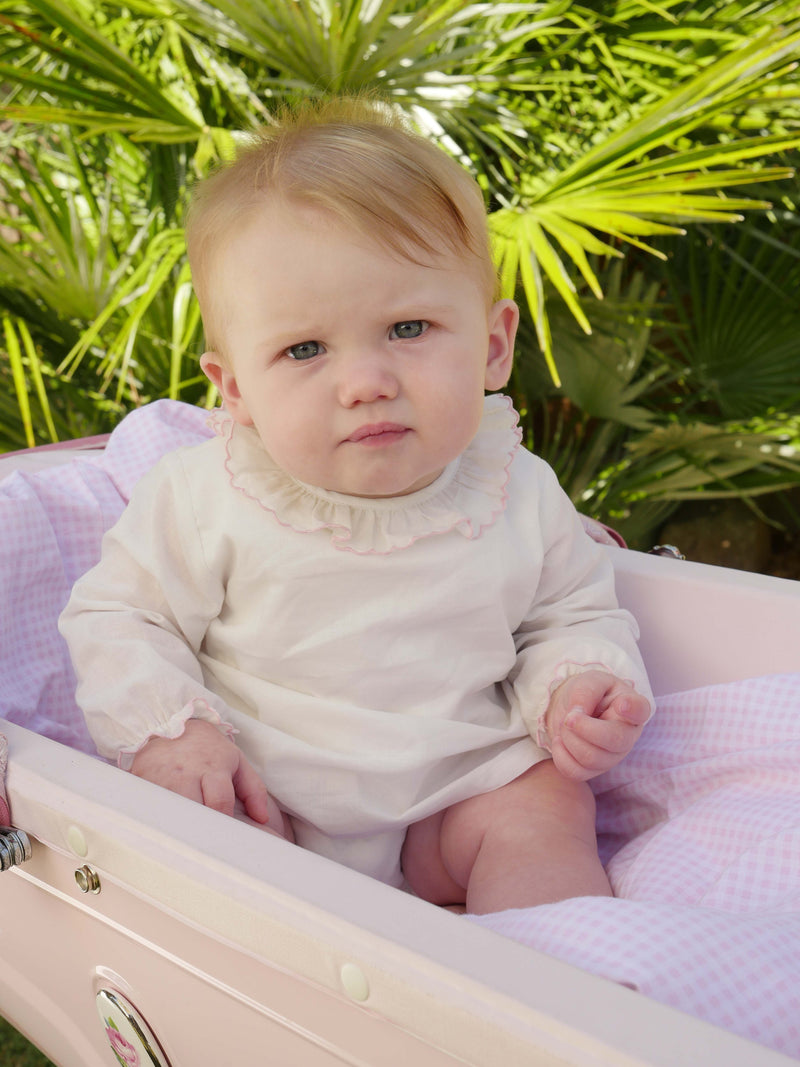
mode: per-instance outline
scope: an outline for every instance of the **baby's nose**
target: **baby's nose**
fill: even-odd
[[[353,354],[343,360],[340,366],[339,394],[341,403],[347,407],[360,403],[370,403],[382,399],[394,399],[399,391],[399,383],[387,357],[382,353],[374,351],[365,351]]]

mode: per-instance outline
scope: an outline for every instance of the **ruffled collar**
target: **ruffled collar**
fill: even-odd
[[[470,539],[478,537],[483,529],[492,524],[505,508],[510,466],[521,439],[517,416],[508,397],[496,395],[485,398],[484,412],[478,433],[463,454],[447,467],[435,481],[423,489],[405,496],[375,499],[350,496],[313,487],[291,477],[271,460],[254,429],[237,424],[222,408],[212,415],[209,426],[225,441],[226,454],[225,465],[231,486],[272,514],[278,523],[302,534],[328,530],[335,548],[360,554],[384,554],[407,547],[422,538],[455,531]]]

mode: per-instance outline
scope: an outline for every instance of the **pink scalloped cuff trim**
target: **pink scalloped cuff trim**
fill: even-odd
[[[546,710],[539,717],[534,737],[535,744],[546,752],[552,755],[552,742],[545,722]]]
[[[135,755],[152,739],[158,737],[173,740],[182,736],[185,731],[186,723],[192,719],[201,719],[214,725],[227,737],[231,739],[239,732],[229,723],[225,722],[216,710],[203,698],[194,698],[158,730],[153,730],[135,746],[129,746],[120,750],[117,759],[117,764],[121,770],[130,771]],[[198,714],[199,709],[202,713]]]
[[[590,670],[599,670],[616,678],[615,672],[605,664],[600,662],[580,663],[568,660],[564,660],[554,669],[553,676],[547,691],[551,698],[560,685],[570,678]],[[550,700],[537,719],[536,728],[533,738],[537,746],[552,754],[552,741],[546,723],[546,715]],[[634,682],[629,679],[620,679],[625,683],[636,689]]]
[[[553,676],[549,686],[550,697],[562,683],[574,676],[592,670],[598,670],[615,677],[615,671],[602,662],[580,663],[574,661],[564,660],[554,669]],[[626,683],[634,687],[633,680],[622,680]]]

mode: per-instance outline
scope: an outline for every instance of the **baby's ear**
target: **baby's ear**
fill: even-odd
[[[506,385],[511,373],[515,340],[519,318],[519,310],[514,300],[506,299],[494,303],[489,312],[489,340],[485,381],[485,389],[490,390],[499,389]]]
[[[200,359],[200,366],[204,373],[216,388],[222,399],[226,410],[236,422],[248,426],[253,424],[245,403],[238,386],[235,376],[218,352],[209,351],[203,354]]]

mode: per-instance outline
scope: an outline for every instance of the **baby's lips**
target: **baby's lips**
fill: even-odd
[[[362,426],[352,433],[347,439],[350,442],[355,443],[373,437],[378,437],[384,434],[394,434],[406,432],[407,427],[393,422],[381,422],[379,423],[369,424]]]

